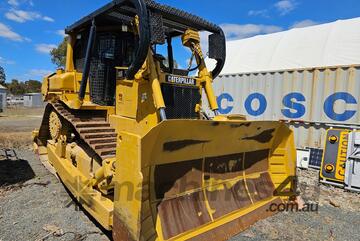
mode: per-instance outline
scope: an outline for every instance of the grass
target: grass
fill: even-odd
[[[31,146],[32,142],[32,132],[35,128],[39,128],[44,110],[44,108],[35,108],[15,107],[11,107],[6,109],[4,113],[0,113],[0,148],[17,148],[27,146]]]
[[[0,117],[19,116],[42,116],[42,115],[44,111],[44,107],[38,108],[33,108],[19,107],[15,106],[13,107],[7,107],[3,113],[0,113]]]
[[[32,137],[31,132],[13,132],[11,133],[0,133],[0,148],[8,148],[6,149],[17,148],[26,146],[30,147],[32,143]]]

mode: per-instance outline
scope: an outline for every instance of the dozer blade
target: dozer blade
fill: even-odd
[[[295,185],[291,178],[295,176],[296,151],[294,145],[292,131],[282,123],[262,121],[254,122],[229,122],[181,120],[170,120],[161,123],[142,138],[125,132],[119,133],[120,142],[118,156],[116,175],[113,235],[115,240],[225,240],[242,231],[255,222],[274,213],[268,210],[269,207],[287,201]]]

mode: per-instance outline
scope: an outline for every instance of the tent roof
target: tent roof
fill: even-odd
[[[7,88],[0,84],[0,89],[7,89]]]
[[[360,64],[360,17],[346,20],[340,20],[325,24],[302,28],[297,28],[286,31],[265,35],[261,35],[245,39],[231,41],[227,41],[227,57],[225,65],[221,75],[254,72],[275,71],[279,70],[333,66]],[[209,68],[213,64],[209,62]]]

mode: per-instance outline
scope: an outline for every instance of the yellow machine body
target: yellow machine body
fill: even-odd
[[[136,240],[141,236],[145,240],[157,235],[159,240],[186,240],[191,238],[221,240],[228,238],[249,226],[255,220],[272,214],[265,211],[271,203],[279,203],[288,198],[274,195],[275,189],[284,184],[282,191],[291,189],[293,183],[285,183],[288,177],[295,175],[292,160],[295,154],[292,148],[292,133],[282,124],[274,122],[236,122],[224,121],[173,120],[162,122],[143,136],[124,131],[119,133],[121,139],[118,143],[119,166],[123,167],[116,174],[116,183],[120,184],[119,189],[115,189],[114,214],[114,231],[119,240],[130,237]]]
[[[125,67],[121,66],[116,67],[115,106],[104,106],[92,103],[88,84],[83,100],[79,98],[82,74],[75,69],[73,61],[75,34],[69,36],[66,70],[60,70],[44,79],[42,91],[45,100],[49,102],[39,131],[34,132],[35,146],[39,154],[48,155],[48,160],[66,186],[83,207],[105,228],[113,231],[114,240],[225,240],[240,232],[255,222],[273,214],[267,210],[270,204],[286,202],[294,195],[296,170],[296,152],[292,132],[284,123],[271,121],[246,121],[243,116],[216,116],[212,119],[161,119],[160,108],[167,108],[161,88],[164,83],[180,87],[198,88],[200,95],[205,92],[212,111],[217,109],[216,97],[212,89],[212,76],[205,66],[200,48],[199,33],[189,28],[182,36],[183,45],[198,53],[202,57],[197,59],[199,68],[198,74],[190,78],[164,72],[150,49],[146,60],[133,79],[127,79],[123,74]],[[101,156],[100,143],[92,149],[92,139],[87,144],[81,139],[91,132],[91,126],[100,126],[110,124],[116,134],[115,143],[107,146],[114,146],[116,153],[112,156]],[[95,113],[101,113],[106,122],[80,122],[87,116],[93,117]],[[200,117],[201,101],[195,107]],[[96,143],[107,140],[100,137]],[[77,121],[70,121],[77,116]],[[100,131],[106,127],[99,127]]]

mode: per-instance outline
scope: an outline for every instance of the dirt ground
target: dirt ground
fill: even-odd
[[[0,147],[8,147],[12,148],[25,146],[31,144],[31,133],[35,128],[39,128],[44,108],[25,108],[17,107],[15,108],[10,108],[6,109],[4,113],[0,113]]]
[[[70,197],[61,182],[46,170],[31,150],[31,131],[39,126],[41,121],[42,109],[21,109],[8,111],[0,114],[0,241],[34,240],[63,240],[69,241],[92,240],[109,240],[110,234],[101,229],[94,220],[77,207],[75,203]],[[319,204],[318,210],[311,212],[281,212],[267,219],[258,222],[247,230],[231,239],[231,241],[242,240],[256,241],[263,240],[360,240],[360,229],[356,228],[360,226],[360,195],[348,192],[338,188],[318,184],[318,171],[309,169],[310,170],[298,170],[300,193],[305,203]],[[10,149],[10,157],[1,156],[5,149]]]

